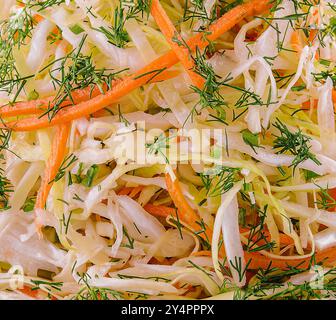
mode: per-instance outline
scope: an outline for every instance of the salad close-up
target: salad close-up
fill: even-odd
[[[336,294],[336,0],[0,0],[0,300],[335,300]]]

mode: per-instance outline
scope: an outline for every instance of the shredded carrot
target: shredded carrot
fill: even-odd
[[[44,19],[41,15],[35,14],[33,17],[33,19],[35,23],[39,23],[43,21]]]
[[[303,43],[298,30],[294,30],[291,36],[290,42],[293,49],[300,55],[303,49],[304,45],[304,43]],[[310,30],[310,32],[308,38],[305,38],[305,43],[309,45],[310,44],[313,42],[316,37],[317,33],[317,30]],[[316,60],[320,59],[319,58],[319,54],[320,53],[316,52],[315,57]]]
[[[51,96],[46,98],[34,100],[26,102],[18,102],[12,105],[7,105],[0,107],[0,116],[5,117],[20,116],[25,115],[36,114],[40,114],[44,113],[50,109],[55,105],[56,98],[55,96]],[[60,104],[60,108],[64,108],[73,104],[77,104],[88,100],[97,96],[101,94],[101,89],[97,86],[90,86],[83,89],[78,89],[71,92],[71,97],[73,101],[67,100]],[[158,82],[170,79],[177,76],[181,73],[176,70],[168,70],[157,75],[153,80],[153,82]],[[104,92],[108,89],[106,85],[102,88]]]
[[[145,187],[141,186],[136,186],[138,187],[125,187],[121,189],[118,193],[118,195],[127,195],[132,198],[133,198],[139,194],[143,189]]]
[[[202,250],[202,251],[195,252],[190,255],[195,256],[202,256],[211,257],[212,253],[211,255],[211,251],[206,250]]]
[[[318,33],[318,30],[314,29],[311,29],[309,33],[308,41],[311,43],[313,42],[316,37]]]
[[[38,300],[39,299],[43,299],[44,296],[45,298],[47,294],[40,289],[36,288],[32,289],[31,287],[24,285],[22,289],[18,289],[18,291],[19,291],[26,295],[30,297]],[[50,299],[55,301],[56,300],[58,299],[53,296]]]
[[[204,84],[204,79],[198,74],[193,70],[195,66],[193,61],[191,57],[191,54],[182,37],[177,31],[159,1],[160,0],[152,0],[151,13],[160,29],[163,34],[174,52],[180,61],[183,65],[189,76],[193,84],[198,88],[202,88]]]
[[[168,62],[174,61],[175,56],[172,52],[171,54],[166,54],[167,59],[159,60],[159,59],[150,64],[146,67],[135,73],[135,75],[126,77],[125,79],[115,84],[112,89],[104,95],[99,95],[91,99],[65,109],[59,111],[51,121],[46,116],[38,118],[30,118],[11,122],[6,124],[6,128],[11,128],[16,131],[29,131],[51,126],[74,120],[95,112],[106,107],[112,103],[118,100],[140,86],[144,85],[151,80],[151,78],[155,77],[155,72],[152,70],[161,70],[167,67]]]
[[[201,222],[199,215],[192,209],[182,193],[178,180],[176,178],[173,182],[168,172],[166,175],[166,182],[168,191],[177,209],[178,209],[179,219],[185,223],[193,229],[193,231],[206,241],[211,242],[212,236],[212,231],[209,227],[204,224],[202,227]]]
[[[303,103],[302,105],[304,109],[308,109],[309,110],[311,108],[316,109],[318,104],[318,100],[314,99],[312,102],[309,100]]]
[[[24,285],[22,289],[18,289],[18,291],[19,291],[26,295],[35,299],[38,299],[40,295],[41,290],[37,289],[39,290],[32,290],[31,287]]]
[[[121,189],[118,193],[118,195],[129,195],[129,193],[134,189],[131,187],[125,187]]]
[[[44,19],[41,15],[37,14],[36,13],[33,17],[34,22],[38,23],[39,22],[43,21]],[[18,2],[17,5],[18,6],[22,8],[26,6],[26,4],[22,2]]]
[[[155,83],[171,79],[176,77],[181,74],[180,73],[178,70],[167,70],[159,74],[157,74],[153,80],[154,81],[150,81],[150,83]]]
[[[299,54],[301,54],[303,47],[300,37],[299,32],[296,30],[294,30],[291,36],[290,42],[293,49]]]
[[[19,116],[23,115],[36,114],[40,114],[45,112],[49,109],[53,107],[55,102],[56,96],[51,96],[46,98],[42,99],[33,100],[25,102],[18,102],[13,105],[10,104],[0,107],[0,116],[5,117]],[[89,87],[82,89],[74,90],[71,94],[74,103],[77,104],[97,96],[101,94],[100,89],[96,86],[94,87]],[[69,99],[60,104],[60,107],[64,107],[68,106],[73,103]],[[106,87],[102,89],[106,90]]]
[[[57,126],[55,136],[53,141],[51,153],[47,163],[46,168],[44,174],[42,178],[41,186],[37,196],[35,208],[40,209],[44,209],[49,192],[52,186],[52,182],[55,178],[60,167],[65,157],[66,153],[66,146],[70,131],[70,124],[62,124],[64,125]]]
[[[172,66],[179,61],[175,53],[171,50],[132,75],[127,77],[118,83],[104,95],[100,95],[89,100],[59,111],[51,121],[47,116],[36,118],[29,118],[17,121],[7,123],[5,127],[18,131],[29,131],[47,127],[68,122],[93,113],[110,105],[137,88],[143,86],[153,79],[155,79],[155,75]],[[187,43],[191,51],[194,51],[196,47],[203,48],[207,46],[209,42],[215,40],[225,32],[229,30],[237,23],[246,17],[263,12],[271,7],[269,0],[254,0],[248,3],[238,6],[234,8],[225,14],[215,23],[210,26],[206,38],[203,34],[198,34],[187,41]]]
[[[333,189],[329,189],[328,192],[328,193],[332,198],[333,199],[336,201],[336,188],[331,188]],[[336,211],[336,206],[328,208],[328,211]]]
[[[155,216],[160,217],[166,218],[169,216],[176,216],[176,209],[171,207],[156,205],[150,204],[146,204],[144,207],[145,210],[151,214]]]
[[[140,186],[133,188],[133,189],[129,195],[129,197],[133,198],[135,197],[143,190],[144,186]]]

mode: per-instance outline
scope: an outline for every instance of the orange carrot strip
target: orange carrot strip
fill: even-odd
[[[34,100],[26,102],[18,102],[12,105],[7,105],[0,107],[0,116],[5,117],[17,116],[33,114],[39,114],[43,113],[52,108],[55,104],[55,96],[51,96],[46,98]],[[101,94],[101,90],[96,86],[93,87],[89,86],[89,87],[82,89],[75,90],[71,93],[73,102],[69,100],[67,100],[60,104],[60,108],[80,103],[97,96]],[[179,75],[181,72],[174,70],[172,71],[168,70],[157,75],[154,79],[153,78],[154,82],[158,82],[173,78]],[[107,90],[106,84],[103,88],[104,92]]]
[[[45,19],[43,17],[37,14],[36,13],[33,17],[33,21],[36,23],[39,23],[43,21]]]
[[[168,172],[166,178],[167,189],[175,205],[178,210],[180,216],[179,217],[181,221],[182,221],[192,228],[194,232],[198,234],[200,237],[209,242],[211,242],[212,236],[212,230],[208,226],[204,226],[206,230],[203,230],[202,226],[196,222],[201,222],[200,218],[196,212],[192,209],[182,193],[178,180],[176,178],[173,182]]]
[[[173,51],[170,51],[138,71],[133,75],[126,78],[118,83],[109,91],[105,95],[100,95],[89,100],[78,104],[78,105],[70,107],[65,110],[60,110],[51,121],[47,117],[23,119],[24,120],[10,122],[6,124],[7,127],[17,131],[29,131],[52,126],[77,119],[95,112],[106,107],[126,95],[133,90],[146,84],[155,77],[155,73],[170,67],[177,63],[178,59]],[[217,22],[210,26],[206,37],[202,34],[198,34],[190,39],[187,43],[192,52],[197,46],[201,49],[207,46],[209,42],[214,40],[233,27],[237,23],[246,17],[260,13],[271,7],[269,0],[254,0],[248,3],[238,6],[234,8],[222,16]]]
[[[91,116],[95,118],[105,117],[106,116],[110,116],[114,114],[115,113],[111,112],[113,111],[107,108],[105,108],[100,110],[99,110],[92,114]]]
[[[304,46],[304,43],[301,41],[299,32],[298,30],[294,30],[291,36],[290,42],[293,49],[299,54],[301,54],[302,51]],[[310,32],[308,38],[306,38],[305,43],[309,45],[310,44],[314,41],[315,37],[316,39],[317,30],[310,30]],[[319,58],[319,54],[320,53],[316,52],[315,57],[316,60],[320,59]]]
[[[299,54],[301,54],[303,47],[303,46],[300,39],[299,32],[296,30],[294,30],[291,36],[290,42],[293,49]]]
[[[314,41],[318,33],[318,30],[314,29],[311,29],[309,33],[308,41],[311,43]]]
[[[33,100],[25,102],[18,102],[12,105],[10,104],[0,107],[0,116],[5,117],[34,114],[40,114],[47,111],[48,109],[53,107],[55,103],[55,96],[51,96],[46,98],[42,99]],[[97,96],[101,94],[100,90],[97,86],[93,87],[89,87],[82,89],[72,91],[72,97],[74,104],[77,104]],[[65,107],[70,105],[73,103],[69,100],[62,102],[61,107]],[[104,88],[104,92],[107,87]]]
[[[143,190],[144,187],[142,186],[138,186],[136,187],[125,187],[121,189],[118,193],[118,195],[127,195],[132,198],[134,197]]]
[[[336,188],[333,188],[328,190],[328,194],[336,201]],[[336,209],[336,207],[332,207],[327,210],[329,211],[335,211]]]
[[[302,105],[304,109],[310,109],[312,107],[314,109],[316,109],[317,108],[318,100],[314,99],[312,103],[310,100],[309,100],[303,103]]]
[[[160,29],[163,34],[174,52],[183,65],[189,76],[193,84],[198,88],[202,88],[205,81],[200,75],[193,71],[194,67],[195,67],[194,62],[191,58],[189,49],[185,44],[183,39],[176,29],[158,0],[152,0],[151,13]]]
[[[202,251],[195,252],[190,255],[195,256],[202,256],[211,257],[212,253],[211,255],[211,251],[206,250],[202,250]]]
[[[38,14],[35,14],[33,17],[34,22],[38,22],[36,23],[43,21],[44,19],[43,17]],[[21,2],[18,2],[17,5],[18,6],[22,8],[25,7],[26,4]]]
[[[19,289],[17,290],[28,296],[37,300],[42,299],[48,295],[40,289],[34,289],[34,291],[31,287],[24,285],[22,289]],[[53,300],[57,300],[58,299],[53,296],[49,299]]]
[[[41,128],[48,127],[77,119],[89,114],[91,114],[99,110],[104,108],[123,97],[135,89],[147,83],[155,76],[155,72],[152,70],[161,70],[167,67],[167,62],[173,61],[175,64],[175,56],[172,52],[165,60],[155,61],[144,68],[137,72],[133,76],[129,76],[114,85],[113,89],[107,92],[103,95],[99,95],[87,101],[83,101],[77,105],[59,111],[50,122],[47,116],[39,118],[30,118],[11,122],[6,124],[7,127],[17,131],[29,131]],[[168,66],[170,66],[171,62]]]
[[[181,73],[177,70],[167,70],[163,72],[155,76],[155,77],[152,82],[151,80],[150,83],[155,83],[163,81],[177,77]]]
[[[65,157],[66,153],[66,146],[70,131],[70,124],[64,124],[57,127],[55,136],[53,141],[51,153],[47,163],[45,171],[42,180],[41,186],[37,196],[35,208],[40,209],[44,209],[49,192],[52,186],[51,181],[53,181]]]
[[[140,186],[136,187],[126,187],[121,189],[118,193],[119,196],[128,196],[132,198],[136,196],[144,187],[143,186]]]
[[[130,187],[125,187],[121,189],[118,193],[118,195],[129,195],[129,194],[132,190],[134,188]]]
[[[134,198],[136,196],[143,190],[144,186],[137,186],[136,188],[135,186],[129,195],[129,197]]]
[[[41,290],[37,289],[38,290],[33,290],[28,286],[24,285],[22,289],[18,289],[18,291],[19,291],[26,295],[35,299],[39,299],[39,297]]]
[[[151,214],[155,216],[160,217],[166,218],[169,216],[176,216],[176,209],[174,208],[169,207],[165,206],[149,204],[146,204],[144,207],[145,210]]]

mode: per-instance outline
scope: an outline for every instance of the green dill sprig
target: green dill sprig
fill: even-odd
[[[15,13],[11,14],[8,18],[0,22],[0,90],[9,94],[15,93],[14,97],[11,102],[15,102],[20,93],[24,91],[28,80],[34,77],[34,75],[21,75],[17,67],[15,59],[15,50],[19,50],[22,46],[27,45],[29,39],[31,38],[35,23],[33,16],[32,11],[39,12],[51,7],[60,5],[66,2],[63,0],[58,0],[36,1],[31,0],[24,3],[22,1],[23,6],[17,9]],[[51,41],[57,41],[51,35]]]
[[[41,286],[48,291],[51,292],[52,290],[61,291],[63,284],[63,282],[54,282],[42,280],[33,280],[33,279],[29,281],[34,285],[31,289],[33,291],[41,289]]]
[[[108,29],[103,26],[96,30],[104,34],[108,41],[110,43],[120,48],[124,48],[127,43],[129,42],[129,38],[128,34],[125,30],[125,23],[127,19],[127,15],[125,13],[125,9],[120,6],[119,6],[114,10],[113,25],[108,27]]]
[[[336,41],[336,16],[332,16],[334,17],[331,17],[328,24],[323,27],[325,28],[316,29],[318,30],[317,35],[317,37],[322,47],[324,47],[326,46],[325,39],[328,38],[333,39],[331,40]],[[336,12],[336,5],[329,4],[332,9]]]
[[[48,106],[48,109],[40,117],[47,115],[50,121],[59,111],[66,106],[75,104],[72,93],[74,90],[83,89],[89,87],[93,90],[96,85],[102,94],[105,92],[104,85],[111,89],[112,81],[117,74],[126,70],[124,70],[114,73],[107,69],[100,69],[96,68],[91,56],[86,56],[81,52],[83,48],[87,35],[82,37],[79,46],[64,57],[44,67],[40,72],[50,68],[49,73],[54,87],[57,91],[53,100],[53,104]],[[57,62],[61,65],[55,68],[51,67]],[[61,76],[55,76],[55,74],[59,74]]]
[[[221,16],[226,13],[233,9],[235,7],[244,3],[244,0],[239,0],[229,1],[221,0],[216,3],[217,5],[217,15],[220,16]]]
[[[64,213],[63,213],[61,221],[62,223],[62,230],[64,227],[64,233],[67,234],[69,229],[70,224],[73,213],[73,209],[69,214],[67,218]],[[65,203],[65,204],[69,205],[66,203]],[[60,200],[62,199],[57,199]]]
[[[196,224],[199,225],[200,229],[196,231],[194,231],[194,234],[200,239],[203,246],[204,247],[208,250],[212,249],[211,248],[211,241],[208,236],[206,232],[207,228],[205,223],[203,219],[198,220],[200,221],[196,221]],[[204,235],[204,237],[200,236],[203,235]]]
[[[329,78],[333,81],[333,85],[336,86],[336,66],[333,67],[328,70],[324,70],[318,73],[312,73],[312,74],[314,77],[315,81],[317,81],[323,83]]]
[[[153,70],[150,71],[136,76],[135,78],[134,76],[134,80],[135,80],[139,79],[148,75],[152,75],[146,82],[146,84],[150,83],[153,79],[163,72],[167,69],[165,66],[164,68]]]
[[[9,194],[14,191],[11,183],[7,177],[5,176],[5,172],[3,168],[2,169],[2,164],[0,164],[0,211],[2,210],[6,210],[10,208],[9,203],[9,199],[10,195]],[[3,151],[7,150],[10,151],[8,148],[9,144],[9,139],[10,141],[12,131],[10,130],[4,129],[0,129],[0,161],[4,160],[4,156]],[[2,118],[0,121],[3,122]]]
[[[89,274],[86,273],[82,274],[77,273],[80,278],[78,282],[79,284],[83,285],[83,288],[71,299],[74,300],[123,300],[123,293],[119,291],[114,290],[107,288],[103,288],[91,286],[89,283],[91,278]]]
[[[66,172],[78,159],[75,155],[71,154],[65,158],[62,163],[54,179],[48,183],[56,182],[60,180],[65,176]]]
[[[145,16],[148,20],[150,13],[151,8],[152,0],[121,0],[121,7],[123,8],[127,8],[127,11],[126,20],[129,19],[133,18],[137,19],[140,17],[143,19]]]
[[[319,186],[318,199],[314,202],[318,207],[319,209],[328,210],[332,209],[336,207],[336,201],[330,193],[330,191],[327,186],[327,188],[323,188],[318,185],[315,183],[314,183],[318,188]]]
[[[216,109],[220,107],[226,106],[227,104],[224,99],[219,90],[221,84],[218,77],[215,72],[211,65],[206,61],[206,51],[202,53],[198,47],[196,49],[196,54],[193,59],[195,63],[195,72],[205,79],[204,89],[200,89],[194,86],[190,87],[199,94],[200,98],[199,104],[203,107],[209,107],[213,109]]]
[[[24,5],[26,6],[37,11],[38,12],[45,10],[54,6],[60,6],[60,5],[65,3],[65,0],[50,0],[42,1],[30,0]]]
[[[0,169],[0,211],[4,210],[8,210],[10,208],[9,203],[9,193],[14,192],[13,187],[10,181],[5,177],[3,169]]]
[[[157,282],[162,281],[167,283],[171,281],[170,279],[162,277],[156,276],[143,277],[139,276],[127,275],[121,274],[117,274],[117,276],[121,279],[140,279],[153,280]]]
[[[234,185],[238,178],[239,168],[232,168],[223,166],[219,166],[211,170],[209,170],[205,173],[200,173],[199,175],[206,190],[208,195],[212,197],[219,196],[229,191]]]
[[[243,266],[242,257],[239,257],[235,256],[234,259],[229,261],[231,267],[237,272],[239,281],[242,281],[245,276],[249,266],[252,260],[250,258],[247,262],[243,268]]]
[[[127,242],[128,243],[124,244],[124,247],[131,249],[134,249],[134,241],[135,241],[128,233],[127,229],[123,226],[123,233],[126,238]]]
[[[168,136],[168,137],[164,134],[163,133],[159,136],[154,137],[154,141],[151,143],[146,143],[145,145],[147,149],[148,147],[148,152],[149,154],[160,155],[162,156],[167,164],[169,163],[169,160],[167,156],[167,151],[169,148],[169,140],[173,139],[176,135]]]
[[[125,29],[125,24],[127,20],[132,19],[137,19],[139,20],[144,18],[144,16],[149,17],[151,6],[151,0],[144,0],[130,1],[120,0],[118,6],[114,9],[113,18],[113,24],[107,28],[102,26],[94,30],[101,32],[107,38],[108,42],[120,48],[124,48],[126,44],[130,41],[129,35]]]
[[[242,93],[242,94],[234,104],[235,108],[245,108],[252,105],[253,106],[261,106],[265,105],[262,100],[261,97],[250,89],[245,89],[238,86],[232,85],[227,82],[231,80],[230,75],[220,83],[220,85],[236,90]],[[270,103],[266,104],[269,105]]]
[[[257,211],[258,216],[259,220],[257,224],[255,225],[249,225],[250,228],[248,236],[248,240],[246,246],[246,251],[253,252],[257,252],[263,250],[272,250],[275,246],[275,242],[273,241],[269,241],[265,234],[265,221],[267,214],[267,210],[268,206],[266,204],[262,210],[258,208]]]
[[[184,6],[183,21],[185,22],[190,20],[192,25],[195,19],[208,20],[210,20],[210,18],[206,9],[204,5],[204,1],[202,0],[187,0],[184,2]]]
[[[210,115],[211,118],[226,124],[226,113],[223,107],[227,107],[227,103],[224,98],[220,91],[221,82],[210,64],[206,60],[206,54],[207,50],[202,53],[197,46],[195,56],[193,58],[195,65],[195,72],[201,76],[205,80],[203,88],[199,88],[193,85],[191,87],[192,90],[196,92],[199,96],[199,100],[191,112],[191,117],[194,112],[198,113],[197,106],[200,106],[201,109],[208,107],[215,111],[215,115]]]
[[[303,134],[300,129],[295,132],[291,132],[284,123],[282,123],[278,118],[273,126],[279,130],[280,136],[273,135],[277,138],[273,142],[273,149],[278,149],[277,154],[282,154],[287,152],[295,156],[292,162],[291,166],[295,169],[298,165],[304,161],[308,160],[312,160],[316,165],[321,165],[320,161],[316,157],[313,153],[310,152],[310,147],[309,142],[311,138]]]
[[[226,6],[226,2],[221,1],[215,3],[210,12],[209,13],[207,9],[203,0],[185,0],[183,8],[183,15],[181,21],[184,22],[190,22],[190,27],[196,27],[192,25],[194,25],[195,21],[200,21],[202,22],[195,31],[204,32],[205,28],[212,24],[216,19],[217,21],[218,13],[223,14],[232,6],[234,6],[240,1],[234,1],[233,3]]]
[[[336,268],[324,269],[322,275],[317,269],[311,269],[312,267],[319,266],[322,262],[316,263],[314,255],[307,267],[303,267],[300,263],[295,266],[289,266],[285,269],[273,268],[271,264],[265,269],[259,269],[255,276],[255,281],[244,290],[237,290],[234,295],[234,299],[241,300],[246,300],[250,298],[264,300],[302,300],[321,299],[336,298]],[[314,277],[314,271],[316,274],[314,280],[305,282],[301,284],[294,284],[288,281],[290,277],[310,271]],[[318,283],[323,285],[316,286],[317,282]]]
[[[295,75],[295,73],[285,75],[281,75],[277,70],[273,70],[274,77],[279,87],[279,89],[281,89],[287,86],[288,84],[292,79]]]
[[[24,88],[27,80],[33,76],[21,76],[17,68],[14,55],[14,50],[18,49],[22,46],[27,44],[27,40],[31,37],[34,26],[33,18],[27,6],[19,9],[16,13],[11,15],[8,19],[0,22],[0,90],[9,94],[15,93],[15,97],[12,102],[15,102],[17,97]]]
[[[180,220],[177,208],[175,208],[175,212],[176,218],[177,219],[171,218],[172,223],[175,225],[178,230],[180,238],[183,240],[183,235],[182,230],[183,226],[181,222],[180,221]]]
[[[259,95],[251,90],[242,88],[238,86],[229,83],[232,79],[229,75],[223,80],[217,75],[211,65],[207,61],[207,53],[209,50],[209,45],[203,53],[196,47],[196,54],[193,58],[195,65],[195,72],[204,78],[205,82],[203,88],[199,88],[195,86],[191,86],[191,89],[195,91],[199,96],[199,100],[191,112],[190,117],[194,113],[199,114],[197,107],[204,108],[210,108],[209,121],[217,121],[226,124],[226,108],[229,106],[220,90],[224,87],[230,88],[237,91],[241,94],[234,104],[232,109],[233,115],[233,121],[235,121],[247,111],[249,106],[267,106],[277,102],[273,101],[270,101],[270,94],[268,100],[265,104]],[[242,109],[243,111],[236,115],[236,109]]]

